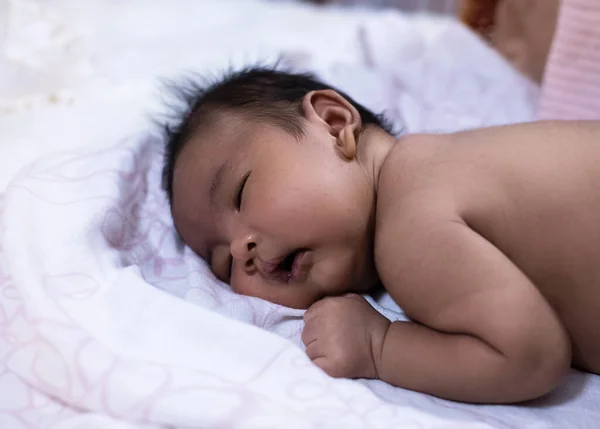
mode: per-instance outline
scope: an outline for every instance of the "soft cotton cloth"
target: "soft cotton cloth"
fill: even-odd
[[[141,133],[101,149],[72,151],[39,160],[14,179],[0,200],[0,428],[152,428],[165,427],[250,428],[459,428],[597,428],[599,378],[574,372],[565,385],[549,398],[521,407],[490,407],[459,404],[396,388],[377,380],[350,381],[330,378],[310,364],[301,346],[302,312],[283,308],[260,300],[237,295],[210,274],[205,264],[176,241],[165,197],[159,183],[164,141],[152,133]],[[354,62],[316,61],[317,50],[286,49],[285,60],[299,69],[310,68],[373,108],[385,111],[407,131],[445,131],[534,119],[537,89],[511,69],[509,65],[457,24],[440,25],[434,37],[426,37],[401,15],[384,14],[353,20],[355,32],[352,45],[359,53]],[[265,22],[251,22],[255,29],[269,26],[274,17],[291,22],[299,16],[274,15],[272,6],[238,3],[248,13],[264,7]],[[401,310],[385,294],[373,301],[377,309],[391,318],[402,318]],[[74,106],[68,123],[77,123],[85,115]],[[10,166],[11,157],[1,156],[0,167]],[[318,19],[305,11],[303,24]],[[329,46],[324,42],[322,57],[329,55]],[[90,138],[89,128],[76,138]],[[298,46],[305,46],[305,38],[298,36]]]

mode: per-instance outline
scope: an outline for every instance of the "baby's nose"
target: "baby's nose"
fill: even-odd
[[[256,241],[255,237],[251,234],[244,234],[239,237],[234,239],[231,244],[230,248],[231,254],[234,260],[241,262],[245,266],[252,265],[253,261],[256,256]]]

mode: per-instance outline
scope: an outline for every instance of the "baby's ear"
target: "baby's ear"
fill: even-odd
[[[356,155],[356,144],[362,127],[362,123],[360,115],[356,108],[337,92],[330,89],[309,92],[303,99],[303,108],[306,119],[310,122],[316,123],[325,126],[328,131],[336,140],[336,148],[343,157],[349,160],[353,159]]]

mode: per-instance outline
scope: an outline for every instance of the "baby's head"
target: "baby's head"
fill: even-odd
[[[324,296],[366,291],[378,281],[373,256],[374,218],[377,176],[373,166],[381,152],[376,141],[391,139],[385,121],[344,94],[304,74],[294,74],[263,68],[253,68],[230,74],[207,87],[188,82],[181,92],[190,104],[179,124],[168,129],[168,144],[164,170],[164,184],[170,199],[175,226],[185,243],[206,260],[217,277],[230,284],[235,292],[260,298],[294,308],[306,308]]]

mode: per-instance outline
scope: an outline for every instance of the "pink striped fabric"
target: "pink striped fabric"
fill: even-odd
[[[540,107],[540,119],[600,119],[600,0],[563,0],[557,26],[556,34],[550,54],[543,83]]]

